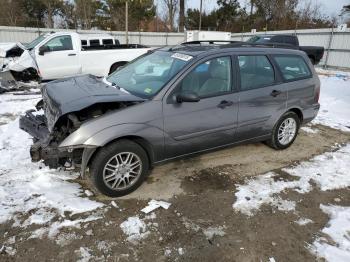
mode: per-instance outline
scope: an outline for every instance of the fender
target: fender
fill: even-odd
[[[133,123],[129,124],[123,124],[111,126],[102,130],[101,131],[89,136],[80,133],[80,128],[66,138],[59,146],[61,150],[73,148],[84,148],[82,157],[81,172],[82,177],[85,173],[86,168],[92,156],[97,149],[104,146],[113,141],[120,138],[126,137],[130,137],[130,134],[134,134],[131,136],[140,138],[146,141],[152,145],[152,149],[153,155],[152,157],[154,161],[159,161],[164,153],[164,131],[156,127],[145,124],[140,124]]]

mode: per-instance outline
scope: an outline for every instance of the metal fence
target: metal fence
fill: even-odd
[[[18,27],[14,27],[0,26],[0,42],[20,42],[27,43],[31,41],[37,37],[41,34],[43,34],[54,31],[70,31],[77,32],[83,34],[109,34],[114,36],[122,43],[126,43],[125,32],[121,31],[114,31],[92,30],[76,30],[58,29],[38,28]],[[129,32],[128,35],[129,43],[138,44],[142,44],[146,45],[153,46],[175,45],[184,41],[184,33],[151,32]]]
[[[325,53],[320,63],[320,65],[327,67],[346,68],[350,69],[350,29],[341,32],[336,29],[308,29],[306,30],[296,30],[274,31],[251,33],[236,33],[232,34],[232,40],[244,41],[255,35],[267,34],[271,33],[276,34],[280,34],[284,33],[297,35],[299,39],[300,45],[319,46],[323,46],[325,49]],[[142,44],[152,46],[175,45],[184,41],[185,38],[183,33],[149,32],[129,32],[129,43]],[[0,26],[0,42],[29,42],[41,34],[53,31],[54,29],[40,28],[8,27]],[[84,34],[95,34],[106,33],[117,37],[121,43],[125,43],[125,32],[119,31],[84,30],[75,30],[55,29],[55,31],[75,31]]]
[[[326,67],[346,68],[349,69],[350,67],[350,28],[345,31],[339,31],[336,29],[331,28],[329,29],[315,29],[295,30],[273,31],[262,32],[252,33],[240,33],[232,34],[232,40],[244,41],[255,35],[272,34],[293,34],[298,36],[299,41],[300,45],[305,46],[323,46],[325,49],[325,53],[319,65]]]

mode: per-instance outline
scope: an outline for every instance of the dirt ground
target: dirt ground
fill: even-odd
[[[0,256],[0,261],[75,261],[83,256],[79,251],[81,247],[89,249],[93,257],[91,261],[266,261],[273,257],[276,261],[313,261],[318,260],[307,248],[330,219],[319,208],[320,203],[350,206],[350,188],[323,192],[316,189],[306,194],[298,194],[293,191],[283,192],[280,196],[297,202],[296,211],[284,212],[268,205],[263,206],[255,215],[250,217],[234,211],[232,207],[235,199],[236,184],[243,183],[246,178],[260,175],[272,170],[283,176],[281,169],[325,152],[335,150],[335,145],[350,142],[350,135],[324,126],[313,126],[319,131],[313,134],[301,131],[294,145],[283,151],[275,151],[261,143],[238,146],[155,167],[145,184],[134,193],[122,198],[114,199],[120,208],[111,207],[111,198],[100,196],[90,197],[107,204],[101,213],[102,219],[82,224],[81,228],[63,228],[55,240],[49,239],[28,238],[36,227],[21,228],[13,226],[14,220],[0,226],[0,243],[7,242],[15,235],[16,256],[9,256],[3,252]],[[145,220],[150,232],[147,237],[134,244],[127,241],[120,227],[121,223],[131,216],[137,216]],[[171,203],[169,210],[159,209],[155,211],[155,218],[147,218],[140,210],[147,205],[149,199],[165,200]],[[314,222],[306,227],[294,222],[301,217],[311,218]],[[220,228],[222,233],[209,237],[205,233],[211,228]],[[80,180],[83,187],[88,188],[85,180]]]

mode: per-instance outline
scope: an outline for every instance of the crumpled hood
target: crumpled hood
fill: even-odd
[[[44,104],[45,114],[49,131],[51,132],[55,124],[60,117],[71,112],[76,112],[98,103],[117,102],[132,102],[143,101],[146,100],[122,91],[101,81],[101,79],[91,75],[84,75],[82,76],[67,78],[50,82],[42,88],[42,92]]]
[[[8,52],[13,51],[17,51],[14,49],[21,49],[22,51],[26,50],[26,47],[21,44],[22,43],[16,42],[8,42],[6,43],[0,43],[0,57],[4,58],[7,57],[8,53]],[[20,56],[19,54],[18,56]]]

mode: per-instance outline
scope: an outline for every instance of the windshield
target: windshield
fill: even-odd
[[[152,97],[165,86],[165,84],[183,68],[192,58],[192,56],[176,53],[160,51],[155,52],[141,57],[135,60],[123,68],[111,74],[106,80],[120,88],[122,88],[135,95],[147,99]]]
[[[41,35],[35,39],[31,42],[25,45],[27,49],[31,50],[32,49],[38,44],[46,38],[46,35]]]

